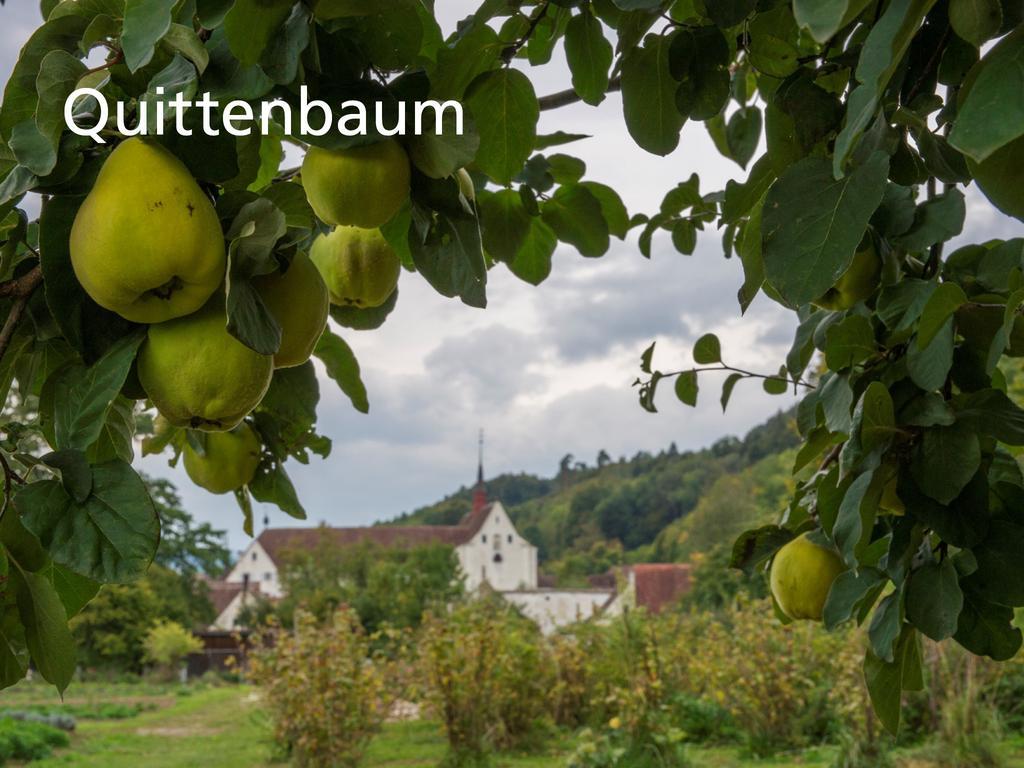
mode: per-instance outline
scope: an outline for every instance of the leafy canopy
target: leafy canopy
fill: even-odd
[[[758,378],[769,393],[802,392],[797,489],[782,522],[741,536],[733,561],[748,570],[762,565],[788,538],[810,529],[850,565],[828,600],[827,623],[867,622],[871,630],[864,671],[879,715],[895,731],[902,690],[920,682],[920,634],[1002,660],[1018,652],[1022,634],[1010,624],[1014,607],[1023,605],[1024,477],[1006,447],[1024,444],[1024,412],[1005,392],[999,362],[1020,351],[1024,240],[988,241],[946,253],[945,244],[965,228],[965,188],[975,179],[998,208],[1019,217],[1024,98],[1020,77],[1024,40],[1020,3],[1007,0],[486,0],[446,38],[428,0],[353,2],[349,0],[42,0],[43,21],[22,50],[0,108],[0,293],[9,317],[0,334],[0,385],[38,402],[38,418],[7,423],[3,451],[7,503],[0,523],[2,598],[0,685],[21,678],[31,657],[42,676],[64,689],[75,666],[67,622],[104,582],[137,579],[156,552],[159,524],[142,483],[131,468],[136,420],[146,403],[131,378],[140,331],[96,306],[83,292],[69,267],[68,234],[77,209],[119,133],[109,124],[104,147],[62,129],[62,100],[76,85],[88,84],[132,106],[207,92],[219,99],[280,99],[294,109],[301,84],[332,104],[355,98],[394,115],[403,103],[426,97],[460,100],[468,114],[466,135],[402,136],[414,166],[411,199],[382,230],[404,263],[442,294],[483,308],[488,270],[503,267],[533,285],[547,279],[560,242],[593,259],[634,231],[645,257],[665,234],[680,254],[693,254],[698,233],[714,229],[742,265],[741,312],[759,292],[797,312],[800,322],[792,350],[777,373],[733,368],[715,336],[698,340],[691,369],[667,373],[654,367],[653,347],[642,355],[641,405],[653,411],[659,382],[674,376],[676,397],[692,406],[707,375],[723,373],[722,407],[741,383]],[[343,148],[363,138],[284,135],[284,127],[269,137],[163,138],[213,199],[231,257],[227,326],[239,340],[264,352],[278,343],[279,329],[251,288],[251,280],[306,249],[320,230],[293,169],[282,168],[283,143]],[[560,149],[583,137],[576,126],[540,135],[538,114],[579,100],[598,105],[609,90],[621,90],[625,126],[641,149],[664,156],[676,148],[685,122],[703,122],[719,151],[745,171],[745,177],[708,191],[695,174],[668,191],[658,211],[631,216],[616,191],[586,176],[586,165]],[[305,516],[284,464],[329,453],[330,441],[314,431],[320,389],[312,365],[277,371],[266,397],[250,418],[263,442],[263,460],[254,480],[236,495],[251,527],[251,498],[272,502],[296,517]],[[370,407],[355,359],[342,337],[328,331],[315,353],[359,410]],[[866,248],[881,259],[880,281],[844,304],[815,307]],[[573,80],[571,90],[538,96],[529,74],[563,46]],[[397,291],[383,307],[367,311],[333,308],[335,324],[354,331],[379,327],[398,300]],[[159,428],[145,440],[143,451],[179,450],[194,435]],[[41,220],[30,222],[20,204],[29,191],[45,195]],[[471,202],[454,175],[470,168],[477,193]],[[21,451],[21,441],[42,437],[51,453]],[[823,355],[823,375],[806,374],[814,356]],[[899,511],[881,504],[887,489],[899,498]],[[82,60],[106,53],[106,63],[89,69]]]

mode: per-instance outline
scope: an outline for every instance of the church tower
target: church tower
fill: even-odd
[[[487,497],[483,471],[483,447],[484,433],[481,429],[478,444],[478,465],[477,482],[474,491],[472,503],[472,515],[474,518],[483,511],[487,504]]]

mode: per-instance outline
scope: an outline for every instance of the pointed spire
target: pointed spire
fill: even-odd
[[[475,515],[481,512],[487,504],[486,488],[484,483],[483,464],[483,453],[484,433],[481,428],[479,435],[478,446],[478,466],[477,481],[473,496],[472,510],[472,514]]]

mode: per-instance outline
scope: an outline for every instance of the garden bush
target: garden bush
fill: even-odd
[[[64,731],[41,722],[22,721],[5,718],[0,720],[0,765],[9,760],[24,762],[42,759],[49,756],[55,747],[65,747],[69,745],[69,738]]]
[[[537,747],[551,731],[552,724],[547,698],[555,683],[552,659],[536,624],[520,615],[500,598],[490,596],[459,605],[442,614],[427,615],[418,647],[427,705],[442,722],[450,746],[449,765],[465,765],[481,763],[491,751]]]
[[[203,646],[202,642],[189,631],[178,623],[167,620],[158,620],[148,631],[144,640],[144,659],[153,665],[167,679],[173,678],[181,665],[189,654],[199,652]]]
[[[297,765],[304,768],[352,767],[358,765],[371,738],[380,728],[390,708],[390,691],[382,664],[370,657],[370,641],[354,612],[342,607],[326,622],[320,625],[310,613],[296,610],[293,631],[275,633],[271,630],[257,641],[257,650],[251,655],[251,677],[263,689],[277,745]]]

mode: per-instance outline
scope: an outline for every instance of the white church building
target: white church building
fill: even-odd
[[[410,526],[388,525],[354,528],[333,527],[267,528],[251,541],[225,579],[209,583],[211,598],[218,616],[210,629],[231,630],[236,628],[239,614],[248,601],[265,598],[273,600],[283,596],[280,572],[288,552],[305,549],[314,550],[325,538],[343,548],[369,543],[385,548],[405,548],[438,543],[454,546],[467,592],[472,593],[486,585],[512,603],[548,633],[561,626],[589,619],[608,609],[611,614],[620,611],[624,595],[620,595],[615,577],[589,589],[548,589],[539,586],[537,548],[520,534],[500,501],[487,502],[481,466],[473,498],[472,510],[455,526]],[[636,595],[635,576],[631,572],[626,575],[627,590]]]

